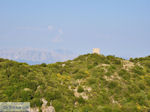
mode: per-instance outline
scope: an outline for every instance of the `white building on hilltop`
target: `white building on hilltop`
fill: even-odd
[[[100,49],[98,48],[93,48],[93,53],[100,54]]]

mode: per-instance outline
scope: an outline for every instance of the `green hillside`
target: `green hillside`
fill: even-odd
[[[106,56],[95,54],[85,54],[87,55],[82,55],[73,60],[71,60],[64,62],[59,62],[52,64],[30,65],[24,63],[20,63],[13,61],[5,59],[0,59],[0,102],[6,102],[10,101],[15,102],[30,102],[32,107],[41,107],[42,103],[41,99],[44,98],[50,103],[51,102],[57,112],[148,112],[150,109],[150,56],[142,58],[138,58],[127,60],[113,56]]]

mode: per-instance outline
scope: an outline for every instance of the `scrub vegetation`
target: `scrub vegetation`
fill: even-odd
[[[20,63],[10,60],[0,58],[0,102],[9,102],[7,101],[16,102],[30,102],[32,107],[41,107],[43,102],[40,100],[43,98],[47,100],[50,105],[50,101],[56,112],[146,112],[150,110],[150,56],[142,58],[138,58],[127,60],[113,56],[107,56],[95,54],[86,54],[78,57],[73,60],[69,60],[65,62],[59,62],[51,64],[29,65],[25,63]]]

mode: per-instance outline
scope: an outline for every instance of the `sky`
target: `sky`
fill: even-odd
[[[49,49],[62,49],[66,50],[71,51],[77,54],[82,54],[91,53],[93,48],[100,48],[102,54],[107,55],[114,55],[124,57],[137,57],[150,55],[150,0],[0,0],[0,49],[9,48],[26,48]]]

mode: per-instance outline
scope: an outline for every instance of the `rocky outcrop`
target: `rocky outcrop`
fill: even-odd
[[[50,106],[47,106],[48,101],[47,101],[43,98],[41,99],[43,103],[41,108],[42,112],[55,112],[55,109],[52,105],[52,103],[50,103]],[[37,107],[33,108],[30,108],[30,112],[39,112],[39,108]]]
[[[55,110],[53,106],[49,106],[42,108],[42,112],[55,112]]]
[[[37,107],[33,107],[35,108],[30,108],[30,112],[39,112],[39,108]]]
[[[41,99],[43,103],[41,108],[42,112],[55,112],[55,109],[52,105],[52,103],[50,103],[50,106],[47,106],[48,101],[47,101],[43,98]]]

